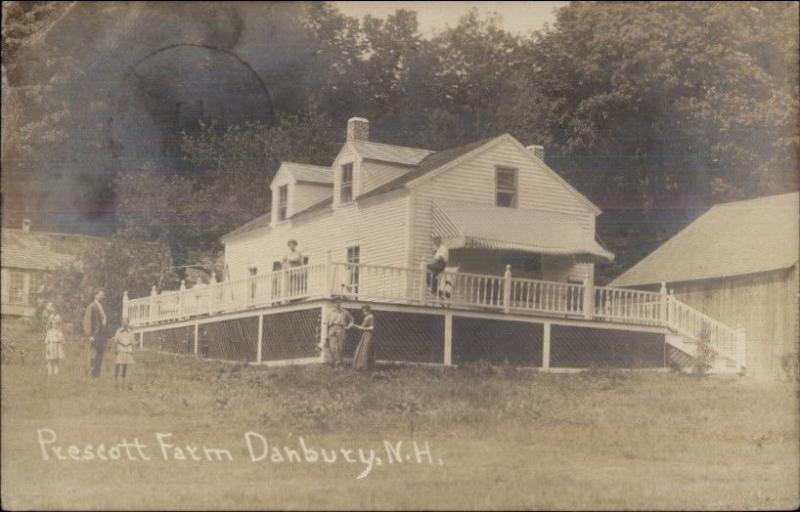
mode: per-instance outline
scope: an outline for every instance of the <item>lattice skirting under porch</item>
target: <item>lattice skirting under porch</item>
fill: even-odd
[[[603,368],[662,368],[678,362],[685,367],[690,358],[667,344],[664,333],[648,327],[636,328],[598,327],[548,317],[535,321],[485,313],[480,314],[444,309],[427,309],[374,304],[376,358],[380,361],[460,365],[483,362],[499,365],[557,369]],[[230,318],[206,318],[176,326],[152,326],[139,333],[144,348],[211,359],[252,363],[287,364],[320,362],[316,345],[320,336],[323,310],[331,304],[319,302],[314,304],[289,305],[282,309],[254,311],[250,314],[238,314]],[[346,338],[345,357],[352,357],[362,332],[352,328]],[[363,320],[357,303],[347,303],[347,307],[358,324]]]

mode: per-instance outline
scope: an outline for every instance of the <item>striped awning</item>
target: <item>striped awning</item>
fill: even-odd
[[[470,203],[447,200],[435,200],[433,212],[433,234],[441,237],[448,248],[474,248],[523,251],[540,254],[588,256],[612,262],[615,256],[597,243],[591,226],[578,216],[554,211],[483,206]]]

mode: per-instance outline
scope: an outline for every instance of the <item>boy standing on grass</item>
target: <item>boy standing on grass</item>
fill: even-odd
[[[133,355],[133,334],[129,326],[127,318],[124,318],[121,326],[116,332],[114,338],[114,342],[116,349],[115,374],[115,388],[119,389],[122,385],[126,376],[128,364],[134,364]]]

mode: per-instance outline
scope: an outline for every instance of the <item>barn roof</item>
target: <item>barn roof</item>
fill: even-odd
[[[0,259],[3,267],[33,270],[51,270],[75,260],[74,255],[67,254],[53,250],[42,240],[38,234],[15,229],[2,228],[2,248]]]
[[[796,192],[716,205],[672,238],[612,282],[611,286],[627,286],[648,285],[663,282],[680,282],[743,275],[789,268],[797,263],[800,243],[800,227],[798,221],[800,209],[799,194]]]
[[[333,172],[330,167],[320,166],[308,164],[292,162],[282,162],[281,168],[283,168],[298,181],[313,183],[328,184],[333,184]]]

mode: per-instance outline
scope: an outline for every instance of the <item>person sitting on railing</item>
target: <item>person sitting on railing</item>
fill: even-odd
[[[199,314],[203,312],[203,303],[204,289],[208,287],[203,280],[201,276],[197,276],[195,283],[192,289],[195,293],[194,294],[196,304],[195,305],[195,313]]]
[[[442,242],[441,236],[434,236],[433,241],[435,248],[434,261],[427,265],[427,271],[426,281],[432,292],[435,296],[437,294],[438,286],[438,276],[443,272],[447,265],[449,257],[449,250]]]

